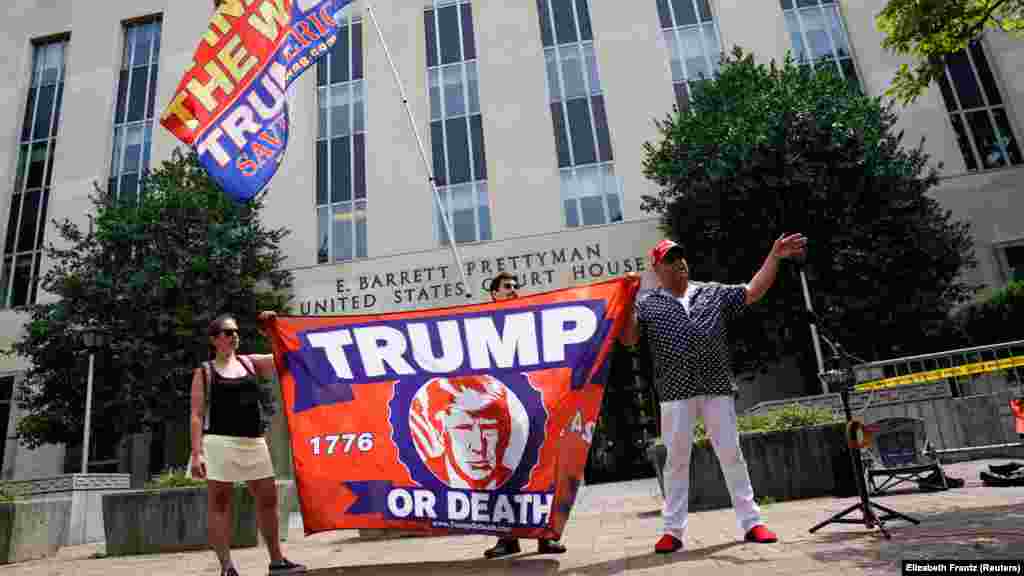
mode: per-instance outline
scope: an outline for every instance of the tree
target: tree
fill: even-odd
[[[643,210],[661,214],[664,230],[686,248],[693,278],[746,283],[761,264],[775,238],[784,232],[803,232],[810,239],[806,268],[815,308],[825,319],[825,329],[840,338],[850,352],[864,358],[889,356],[927,347],[922,335],[940,325],[953,305],[968,298],[973,289],[961,279],[961,273],[975,265],[967,223],[955,222],[926,192],[937,184],[937,174],[920,147],[903,149],[892,109],[850,87],[827,66],[816,71],[797,66],[789,57],[782,66],[757,64],[739,48],[724,58],[720,74],[695,86],[690,107],[656,123],[660,140],[644,145],[644,174],[660,186],[659,195],[643,197]],[[784,262],[775,285],[760,304],[750,309],[733,331],[738,369],[748,370],[786,354],[805,354],[811,349],[797,264]]]
[[[97,355],[92,424],[96,437],[115,438],[147,430],[164,421],[180,421],[187,417],[192,369],[209,357],[207,324],[220,313],[237,314],[244,342],[259,338],[253,320],[260,309],[284,310],[290,297],[291,273],[281,269],[284,257],[277,245],[287,233],[284,229],[268,230],[260,223],[261,197],[244,206],[230,201],[201,168],[194,153],[184,155],[177,151],[146,179],[145,192],[136,204],[121,202],[97,187],[91,197],[95,214],[86,232],[69,220],[55,222],[63,247],[48,246],[47,253],[53,266],[40,281],[43,289],[59,299],[27,307],[28,323],[12,350],[32,363],[18,391],[18,402],[24,412],[16,427],[19,438],[31,447],[52,443],[80,444],[84,413],[86,367],[75,327],[96,326],[111,335],[110,349]]]
[[[1024,0],[890,0],[876,18],[876,26],[886,35],[881,46],[914,59],[913,64],[902,64],[888,93],[906,103],[912,102],[943,74],[943,57],[964,49],[987,29],[1001,30],[1019,36],[1024,35]]]

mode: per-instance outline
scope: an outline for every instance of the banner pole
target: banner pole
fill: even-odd
[[[430,186],[439,211],[451,251],[459,271],[460,276],[466,288],[466,295],[468,299],[473,299],[473,292],[466,276],[466,272],[453,235],[448,215],[441,201],[431,166],[427,159],[425,151],[407,96],[376,17],[371,0],[365,0],[367,10],[387,59],[393,73],[394,79],[400,93],[402,102],[405,108],[412,131],[416,140],[421,160],[427,173]]]

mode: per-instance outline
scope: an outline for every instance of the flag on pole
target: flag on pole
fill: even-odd
[[[611,347],[630,316],[639,280],[619,279],[492,303],[368,316],[324,317],[278,317],[268,322],[291,441],[296,482],[306,534],[338,529],[365,528],[412,530],[436,534],[471,533],[533,538],[559,538],[577,496],[601,408]]]
[[[228,195],[238,202],[248,201],[263,189],[276,172],[283,158],[288,139],[288,106],[286,94],[292,81],[324,55],[336,42],[339,24],[352,0],[226,0],[219,3],[184,75],[161,117],[161,124],[181,141],[195,149],[204,168]]]

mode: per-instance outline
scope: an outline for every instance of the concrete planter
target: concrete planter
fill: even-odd
[[[848,448],[846,447],[843,423],[772,432],[741,434],[741,447],[746,461],[756,497],[784,501],[832,495],[845,496],[854,494],[856,490]],[[696,511],[731,507],[731,502],[717,458],[709,444],[695,444],[691,452],[689,510]],[[667,454],[664,445],[656,444],[648,448],[648,457],[656,470],[660,487],[664,496],[664,482],[663,471]]]
[[[72,506],[72,498],[43,498],[0,503],[0,564],[5,564],[49,557],[55,555],[65,538]]]
[[[117,556],[208,549],[207,525],[208,513],[206,486],[156,490],[140,490],[103,495],[103,511],[107,556]],[[236,485],[233,500],[233,517],[232,548],[257,547],[260,539],[257,526],[255,501],[244,485]],[[294,490],[291,481],[278,481],[278,516],[281,538],[286,539]]]
[[[101,500],[104,494],[129,489],[130,478],[129,474],[91,474],[69,474],[51,477],[6,482],[0,485],[4,491],[17,496],[19,500],[42,499],[59,499],[71,498],[71,508],[60,545],[67,546],[98,542],[104,540],[104,532]]]

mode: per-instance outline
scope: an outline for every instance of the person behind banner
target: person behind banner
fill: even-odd
[[[266,414],[270,400],[259,379],[273,379],[275,368],[272,355],[238,355],[239,332],[236,320],[231,315],[222,315],[211,322],[208,329],[209,341],[215,352],[214,359],[194,370],[191,394],[191,437],[192,449],[190,471],[193,477],[206,479],[208,491],[208,539],[220,562],[222,576],[239,576],[230,556],[230,542],[232,530],[232,499],[235,482],[245,482],[256,503],[258,527],[264,538],[271,561],[268,572],[272,576],[303,573],[307,567],[290,561],[283,556],[280,545],[277,513],[278,499],[274,471],[265,434],[268,430]]]
[[[498,302],[518,297],[518,283],[516,277],[508,272],[501,272],[492,279],[489,288],[490,295],[493,301]],[[521,553],[521,548],[518,538],[500,537],[495,545],[484,552],[485,558],[494,558]],[[566,552],[566,547],[557,541],[550,539],[538,539],[538,554],[560,554]]]
[[[663,509],[664,534],[655,545],[656,553],[672,553],[682,548],[687,524],[692,433],[697,418],[702,415],[729,491],[740,528],[747,542],[774,543],[778,538],[762,522],[738,437],[734,395],[736,388],[730,365],[726,323],[748,306],[760,300],[774,282],[781,259],[803,254],[807,240],[800,234],[782,236],[775,241],[767,258],[749,284],[728,285],[690,281],[687,261],[680,246],[670,240],[662,240],[651,250],[650,257],[660,287],[639,298],[620,338],[625,345],[637,344],[642,332],[648,340],[654,361],[655,383],[660,400],[662,437],[668,452],[664,470],[665,503]]]

